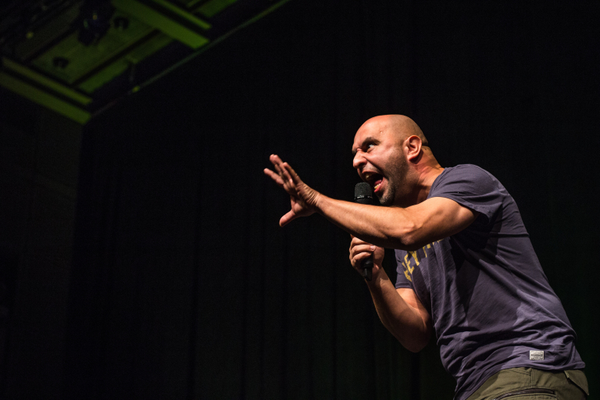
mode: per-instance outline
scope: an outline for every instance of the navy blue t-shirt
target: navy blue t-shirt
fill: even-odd
[[[585,366],[574,345],[575,335],[560,300],[550,286],[535,253],[515,202],[499,181],[488,172],[474,165],[460,165],[444,170],[434,181],[428,197],[445,197],[480,214],[468,228],[450,237],[431,243],[416,251],[396,250],[397,272],[396,288],[412,288],[431,315],[444,368],[457,380],[455,399],[466,399],[488,378],[502,369],[518,367],[529,367],[546,370],[581,369]]]

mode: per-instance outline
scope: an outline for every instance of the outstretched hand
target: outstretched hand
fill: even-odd
[[[272,179],[275,183],[286,191],[290,196],[291,210],[282,216],[279,222],[280,226],[284,226],[296,218],[311,215],[318,210],[316,207],[320,194],[316,191],[304,184],[297,174],[287,162],[283,162],[278,155],[271,155],[270,160],[274,167],[275,172],[265,167],[264,173]]]

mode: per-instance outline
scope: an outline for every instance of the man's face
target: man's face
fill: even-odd
[[[401,198],[406,190],[406,180],[408,169],[408,165],[402,149],[402,140],[383,124],[375,122],[368,122],[360,128],[355,136],[352,150],[354,154],[353,166],[357,171],[362,180],[369,183],[372,187],[375,195],[379,198],[380,203],[387,206],[395,204],[399,205]]]

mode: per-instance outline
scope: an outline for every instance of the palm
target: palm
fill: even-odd
[[[318,193],[303,183],[299,177],[289,164],[285,163],[276,155],[271,155],[270,160],[275,168],[276,172],[266,169],[264,170],[265,174],[269,176],[282,188],[290,195],[290,211],[285,214],[280,220],[280,225],[283,226],[290,222],[295,218],[308,216],[314,213],[316,210],[315,206]]]
[[[303,199],[304,192],[303,194],[298,190],[299,193],[295,196],[294,195],[290,195],[291,210],[289,211],[296,217],[302,217],[311,215],[315,211],[310,209],[310,208]]]

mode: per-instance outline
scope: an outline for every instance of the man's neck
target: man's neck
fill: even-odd
[[[426,200],[429,194],[431,187],[438,176],[443,172],[444,168],[437,163],[430,165],[424,165],[416,171],[418,175],[417,184],[416,195],[413,200],[415,205],[422,202]]]

